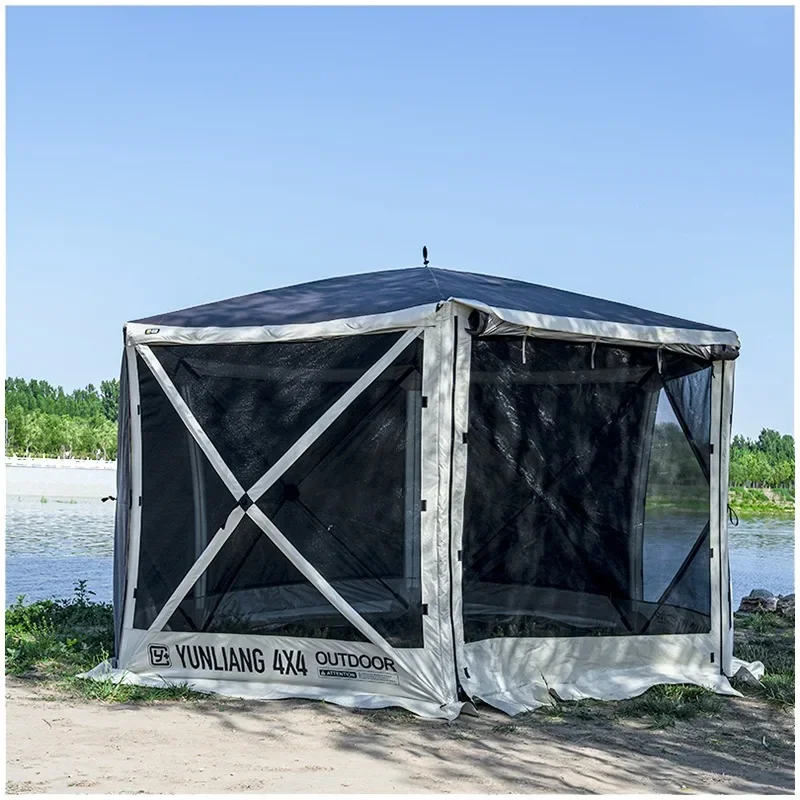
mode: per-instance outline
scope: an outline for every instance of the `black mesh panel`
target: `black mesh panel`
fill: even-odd
[[[420,572],[420,447],[422,339],[416,339],[339,417],[257,503],[280,530],[348,602],[395,647],[423,647]],[[333,340],[262,345],[153,347],[160,361],[222,457],[245,488],[254,484],[362,374],[385,354],[400,334],[381,334]],[[333,609],[249,519],[245,518],[167,624],[171,630],[241,631],[360,640],[362,636]],[[189,434],[144,365],[142,409],[149,415],[143,437],[151,450],[146,463],[159,465],[151,481],[152,504],[143,523],[143,571],[164,573],[163,559],[170,562],[160,593],[152,588],[137,610],[143,625],[150,622],[199,554],[194,546],[198,507],[204,508],[203,541],[207,543],[237,504],[197,447],[188,448]],[[160,524],[160,513],[172,515],[167,526]]]
[[[169,400],[144,362],[138,357],[142,435],[142,500],[140,548],[134,624],[138,629],[148,627],[211,539],[222,526],[235,504],[235,500],[195,442]]]
[[[675,379],[666,378],[663,385],[673,409],[675,420],[682,428],[687,439],[691,445],[706,477],[710,476],[710,437],[711,415],[711,391],[712,369],[709,367]]]
[[[401,334],[392,333],[327,339],[318,341],[270,343],[266,344],[154,346],[152,350],[227,465],[245,488],[252,486],[268,469],[358,378],[387,352]]]
[[[498,636],[578,636],[673,632],[693,626],[696,603],[684,614],[692,617],[691,624],[665,612],[676,597],[643,602],[642,545],[649,535],[650,519],[645,519],[647,483],[659,395],[665,378],[677,385],[703,365],[687,357],[665,354],[660,368],[653,349],[586,345],[534,339],[488,337],[473,340],[470,391],[470,439],[464,525],[464,629],[467,642]],[[705,491],[703,511],[708,519],[708,484],[680,428],[684,451],[690,454],[695,493]],[[682,581],[703,571],[694,566],[685,570]],[[689,544],[690,549],[704,528],[701,523]],[[658,607],[665,622],[650,619]],[[708,595],[707,582],[695,592]]]
[[[710,585],[709,484],[706,477],[710,452],[709,440],[696,437],[710,435],[710,367],[690,375],[665,382],[672,390],[662,390],[659,395],[650,451],[644,523],[643,550],[643,600],[671,610],[671,624],[664,629],[661,610],[647,627],[648,633],[702,632],[710,629]],[[681,405],[682,419],[678,418],[670,396],[672,391],[685,400]],[[679,619],[675,609],[697,612]],[[686,430],[692,432],[692,442],[687,437]],[[697,387],[705,387],[705,392],[698,392]],[[693,397],[694,403],[684,402]]]
[[[291,636],[356,641],[367,641],[294,566],[250,518],[245,517],[175,612],[164,629],[169,630]]]
[[[421,591],[419,573],[420,470],[419,437],[422,342],[418,338],[346,411],[257,503],[298,550],[383,637],[395,647],[422,647]]]

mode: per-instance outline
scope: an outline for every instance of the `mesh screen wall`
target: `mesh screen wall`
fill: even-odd
[[[245,517],[165,626],[165,630],[294,636],[355,641],[366,641],[362,634],[340,614],[280,551],[253,521]]]
[[[142,503],[139,563],[134,616],[134,628],[148,628],[188,571],[225,521],[235,504],[235,500],[195,442],[169,400],[144,362],[137,355],[140,395],[142,438]],[[187,621],[188,629],[195,630],[194,624]]]
[[[347,601],[395,647],[422,647],[420,567],[420,428],[422,339],[417,339],[374,381],[259,500],[257,505]],[[378,334],[317,341],[254,345],[165,346],[151,348],[221,456],[245,488],[251,487],[322,414],[398,340],[400,334]],[[143,512],[136,626],[146,628],[237,503],[195,442],[143,362],[139,360],[143,451]],[[170,619],[165,630],[266,633],[363,641],[363,637],[317,591],[253,522],[245,518]]]
[[[463,536],[463,605],[465,641],[508,636],[544,637],[682,633],[710,631],[709,493],[710,365],[685,356],[664,352],[659,363],[656,350],[505,337],[473,338],[469,403],[469,448]]]

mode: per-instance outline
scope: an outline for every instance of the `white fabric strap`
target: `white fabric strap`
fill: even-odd
[[[175,611],[196,582],[219,552],[246,514],[240,506],[236,506],[229,515],[223,527],[219,529],[197,560],[191,567],[165,604],[148,629],[147,633],[138,650],[144,649],[152,639],[154,634],[158,633],[170,619]]]
[[[267,537],[336,610],[371,643],[375,645],[404,669],[410,670],[402,651],[395,650],[330,584],[294,546],[258,506],[252,504],[245,513],[262,531]],[[415,673],[411,670],[415,680],[424,685],[436,696],[437,689],[424,674]]]
[[[234,497],[238,501],[244,494],[244,489],[228,467],[211,441],[196,419],[193,414],[156,357],[148,346],[137,344],[136,349],[151,371],[193,437]]]
[[[249,507],[246,513],[250,518],[300,572],[331,604],[343,616],[370,641],[382,649],[390,656],[394,655],[391,647],[381,635],[365,621],[339,593],[335,591],[327,581],[294,546],[258,506],[254,505]]]
[[[389,349],[387,353],[360,377],[287,451],[248,491],[248,495],[255,502],[275,483],[364,390],[374,382],[379,376],[422,331],[422,328],[416,328],[407,332]]]

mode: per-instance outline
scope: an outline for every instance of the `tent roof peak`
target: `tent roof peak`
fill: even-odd
[[[390,313],[456,300],[481,307],[554,317],[650,327],[675,328],[701,331],[721,331],[725,329],[651,311],[625,304],[515,279],[426,265],[338,276],[271,289],[135,320],[140,323],[190,327],[223,327],[274,326],[320,322]]]

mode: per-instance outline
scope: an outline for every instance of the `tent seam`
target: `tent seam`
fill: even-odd
[[[429,266],[425,264],[425,268],[428,272],[433,282],[435,288],[439,296],[439,302],[445,302],[447,299],[442,291],[435,273],[433,269]]]

